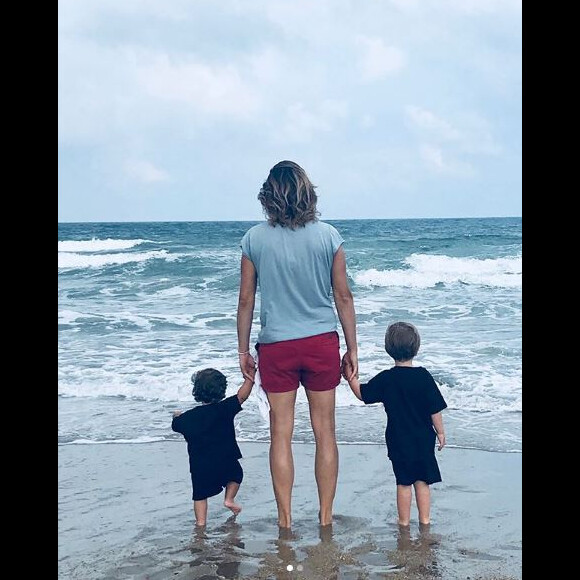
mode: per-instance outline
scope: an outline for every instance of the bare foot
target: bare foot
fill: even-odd
[[[288,516],[279,513],[277,523],[279,528],[290,529],[291,527],[291,518],[288,514]]]
[[[231,500],[225,500],[224,502],[224,506],[225,506],[232,511],[235,516],[236,516],[242,511],[242,507]]]

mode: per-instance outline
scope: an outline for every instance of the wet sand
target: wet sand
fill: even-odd
[[[400,529],[396,522],[395,482],[383,445],[341,445],[339,477],[333,526],[319,527],[317,520],[317,495],[313,469],[314,445],[294,444],[296,481],[293,496],[293,525],[291,531],[280,530],[276,524],[276,507],[269,473],[267,444],[240,442],[244,479],[237,499],[244,509],[236,519],[223,504],[223,496],[210,497],[207,527],[195,529],[185,442],[170,441],[144,444],[59,445],[59,525],[58,534],[59,580],[208,580],[212,579],[297,580],[432,580],[505,580],[522,578],[522,455],[447,448],[437,454],[444,482],[432,485],[431,526],[420,529],[414,504],[410,529]]]

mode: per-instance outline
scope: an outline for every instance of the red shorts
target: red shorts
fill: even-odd
[[[339,337],[337,332],[333,331],[309,337],[263,344],[258,344],[258,363],[262,387],[266,392],[275,393],[287,392],[298,389],[300,382],[307,390],[318,391],[323,391],[335,388],[341,381],[340,362]]]

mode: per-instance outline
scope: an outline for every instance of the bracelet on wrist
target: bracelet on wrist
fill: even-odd
[[[250,354],[250,351],[248,351],[242,352],[238,351],[238,355],[246,355]]]

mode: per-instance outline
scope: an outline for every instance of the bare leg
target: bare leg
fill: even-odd
[[[196,523],[196,526],[206,526],[207,512],[208,507],[207,498],[202,500],[194,500],[194,511]]]
[[[315,460],[315,476],[317,484],[320,508],[319,519],[321,526],[332,524],[332,513],[337,483],[339,458],[335,432],[335,389],[323,391],[311,391],[307,389],[306,393],[309,401],[310,417],[316,443]]]
[[[226,486],[225,496],[224,501],[224,505],[232,511],[234,515],[238,515],[242,511],[242,507],[234,501],[237,493],[239,489],[240,485],[236,482],[230,481]]]
[[[291,443],[294,425],[294,410],[297,390],[281,393],[267,393],[270,406],[270,433],[271,439],[269,455],[271,476],[278,510],[278,526],[282,528],[291,528],[291,499],[294,477],[294,467]]]
[[[412,487],[404,485],[397,485],[397,498],[398,520],[399,526],[408,526],[410,523],[410,515],[412,496]]]
[[[418,511],[420,524],[430,524],[430,488],[428,484],[419,480],[414,483],[415,495]]]

